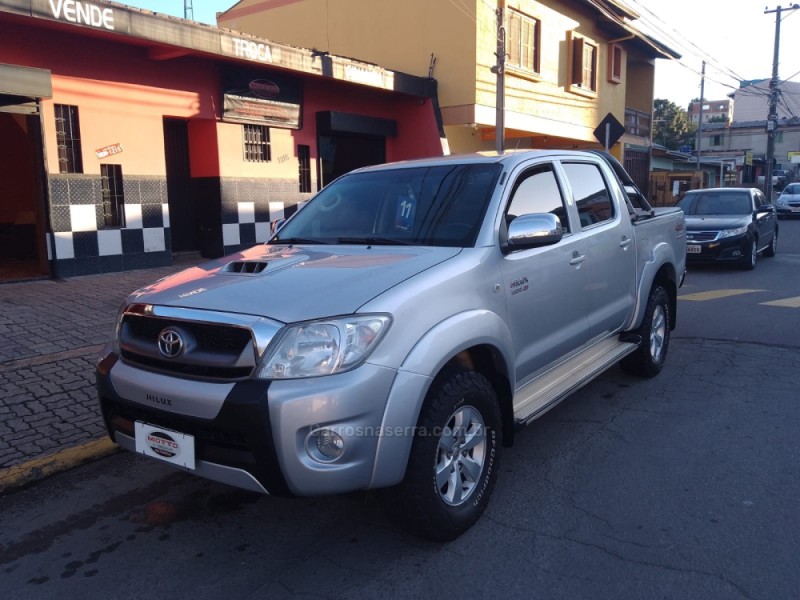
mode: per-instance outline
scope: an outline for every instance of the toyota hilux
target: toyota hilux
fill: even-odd
[[[495,155],[454,156],[369,167],[346,174],[324,188],[265,243],[163,279],[132,293],[120,308],[112,339],[96,366],[100,406],[110,437],[123,447],[204,477],[261,493],[308,496],[381,488],[398,513],[417,533],[438,540],[454,539],[480,518],[495,485],[503,449],[511,445],[519,427],[532,422],[617,362],[628,372],[651,378],[663,368],[676,318],[676,296],[685,272],[684,216],[678,208],[651,209],[617,161],[605,153],[585,151],[526,151]]]

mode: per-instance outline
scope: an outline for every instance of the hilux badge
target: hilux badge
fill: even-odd
[[[159,352],[164,356],[168,358],[175,358],[182,352],[184,344],[183,339],[178,331],[172,328],[166,328],[159,333],[158,340],[158,344]]]

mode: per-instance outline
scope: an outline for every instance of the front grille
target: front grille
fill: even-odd
[[[249,377],[256,364],[255,347],[250,329],[224,324],[199,322],[129,313],[123,317],[120,329],[120,347],[122,360],[148,370],[163,372],[189,378],[220,380],[239,380]],[[168,327],[180,336],[181,345],[177,355],[171,357],[161,353],[159,347],[159,336]]]
[[[250,332],[246,329],[214,324],[189,322],[170,319],[157,318],[129,315],[123,320],[123,327],[127,327],[130,334],[146,342],[151,342],[157,346],[159,333],[166,328],[172,326],[187,330],[195,339],[202,350],[208,352],[225,354],[234,352],[238,355],[246,345],[252,342]]]
[[[717,239],[718,232],[712,231],[696,231],[692,232],[687,232],[687,241],[700,242],[713,241]]]
[[[197,364],[189,364],[153,358],[134,353],[123,349],[120,355],[124,361],[154,371],[163,372],[189,378],[198,379],[223,380],[240,380],[249,377],[252,372],[252,366],[240,367],[225,367]]]

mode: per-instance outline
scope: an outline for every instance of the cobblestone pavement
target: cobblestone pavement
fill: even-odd
[[[184,259],[172,266],[119,273],[81,276],[63,280],[45,280],[0,284],[0,490],[41,477],[47,473],[48,457],[56,457],[73,448],[88,444],[90,452],[96,452],[105,434],[97,403],[94,382],[94,362],[110,334],[118,307],[127,294],[146,284],[199,262],[193,259]],[[108,452],[113,446],[108,442],[104,447]]]

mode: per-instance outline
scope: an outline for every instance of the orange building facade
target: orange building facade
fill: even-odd
[[[267,240],[270,221],[290,215],[326,183],[351,169],[371,164],[443,154],[443,130],[434,81],[335,56],[271,42],[267,40],[119,5],[71,0],[0,0],[0,203],[0,280],[53,276],[60,277],[168,265],[178,253],[198,253],[211,259]]]

